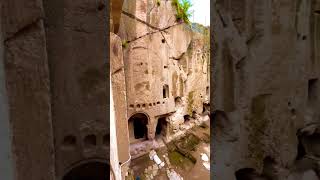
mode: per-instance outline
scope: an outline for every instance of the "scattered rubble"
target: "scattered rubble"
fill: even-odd
[[[155,150],[151,150],[153,151],[150,151],[149,156],[151,161],[152,159],[159,167],[160,168],[164,167],[165,163],[161,161],[157,154]]]
[[[166,164],[166,173],[169,180],[183,180],[183,178],[176,172],[175,172],[171,166],[171,164],[167,153],[162,156],[164,160],[164,161],[161,160],[157,154],[158,153],[154,150],[151,150],[149,154],[149,156],[150,160],[155,162],[155,164],[148,166],[144,171],[144,175],[146,178],[148,180],[157,179],[155,178],[159,173],[160,169],[164,167]]]
[[[183,180],[183,177],[182,177],[177,173],[173,170],[167,170],[167,175],[170,180]]]
[[[201,155],[201,159],[206,162],[210,161],[209,160],[209,159],[207,155],[202,153]]]
[[[152,179],[154,179],[155,176],[157,176],[159,169],[158,165],[157,164],[153,164],[155,165],[149,166],[144,170],[144,174],[147,180]]]
[[[209,143],[204,140],[204,134],[208,134],[210,130],[210,121],[206,122],[202,122],[202,126],[196,126],[188,130],[186,130],[182,136],[173,140],[169,142],[166,141],[164,146],[160,148],[153,148],[146,154],[140,157],[132,162],[131,167],[133,169],[135,177],[139,177],[143,179],[149,180],[158,179],[181,180],[185,178],[190,179],[208,179],[210,170],[210,147]]]

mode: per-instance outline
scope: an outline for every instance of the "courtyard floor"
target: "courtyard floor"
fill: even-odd
[[[186,132],[184,136],[167,144],[163,147],[156,150],[157,154],[162,161],[165,162],[165,166],[159,169],[159,168],[154,161],[150,160],[149,154],[144,155],[131,161],[130,167],[131,171],[130,176],[126,179],[134,180],[138,179],[143,180],[155,179],[156,180],[179,180],[182,178],[174,178],[176,177],[168,178],[168,172],[174,171],[185,180],[210,180],[210,172],[209,167],[205,167],[203,163],[210,164],[210,122],[205,120],[200,126],[196,126],[190,129]],[[209,156],[209,161],[204,161],[200,156]]]

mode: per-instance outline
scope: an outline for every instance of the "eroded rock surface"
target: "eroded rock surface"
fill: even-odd
[[[131,147],[131,156],[136,157],[147,152],[158,144],[151,141],[161,139],[168,140],[180,130],[184,129],[186,117],[190,117],[196,123],[200,124],[209,118],[196,115],[205,112],[203,104],[207,104],[208,108],[209,92],[209,29],[203,26],[200,32],[194,31],[191,26],[177,20],[175,16],[177,10],[171,1],[163,0],[158,2],[149,0],[137,1],[123,1],[123,6],[118,34],[122,40],[125,71],[128,106],[128,124]]]
[[[30,180],[46,179],[50,180],[54,180],[54,150],[52,130],[51,101],[49,74],[46,46],[46,40],[44,23],[42,19],[43,15],[43,8],[41,0],[30,0],[26,1],[1,1],[1,34],[4,46],[4,63],[6,86],[8,105],[12,150],[11,155],[14,161],[12,166],[14,174],[15,180],[21,180],[25,179],[27,173]]]
[[[5,68],[6,88],[8,93],[10,126],[12,134],[12,155],[14,159],[14,170],[16,180],[28,179],[32,180],[47,179],[61,179],[70,171],[69,177],[74,175],[76,179],[88,172],[75,173],[84,163],[88,163],[89,169],[97,165],[96,169],[102,169],[102,177],[107,168],[108,158],[107,152],[109,144],[107,131],[108,127],[106,108],[107,103],[106,84],[106,62],[107,48],[105,44],[106,33],[105,6],[104,1],[94,1],[90,2],[85,0],[77,1],[25,0],[21,1],[13,0],[5,0],[0,2],[1,12],[1,33],[3,40],[5,56],[4,60]],[[88,176],[94,177],[100,173],[89,174]],[[91,158],[100,158],[101,163]]]
[[[302,179],[303,173],[313,172],[320,173],[314,163],[318,162],[317,158],[307,160],[300,163],[300,160],[314,155],[318,150],[317,138],[317,134],[314,126],[309,128],[309,124],[319,123],[319,114],[317,110],[320,104],[318,100],[319,92],[318,86],[319,70],[318,46],[319,40],[315,32],[319,32],[317,13],[319,6],[319,1],[239,1],[233,0],[225,1],[215,0],[214,4],[212,22],[214,40],[211,45],[214,51],[213,78],[213,84],[215,84],[213,101],[214,113],[211,124],[215,128],[213,136],[214,152],[214,166],[211,168],[213,179],[242,179],[240,174],[251,178],[286,179],[298,173],[298,178]],[[302,148],[306,152],[301,152]]]

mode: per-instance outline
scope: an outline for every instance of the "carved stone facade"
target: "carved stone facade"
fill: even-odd
[[[149,152],[152,148],[156,148],[153,140],[157,139],[161,136],[168,140],[178,131],[184,123],[184,116],[190,116],[203,113],[203,104],[209,104],[209,47],[209,36],[205,35],[206,28],[202,28],[204,32],[195,32],[190,26],[176,20],[176,10],[171,1],[162,0],[158,3],[150,0],[125,0],[123,3],[120,22],[111,21],[120,25],[118,34],[122,41],[126,88],[128,119],[124,120],[128,123],[128,127],[130,146],[130,152],[133,158]]]
[[[319,41],[318,37],[320,33],[317,23],[319,7],[319,1],[309,1],[301,0],[295,1],[281,0],[277,1],[269,0],[263,1],[245,0],[241,1],[237,0],[215,0],[213,8],[212,27],[214,40],[212,44],[214,53],[213,60],[214,76],[213,83],[215,84],[213,102],[214,109],[213,116],[213,132],[212,137],[214,164],[212,171],[213,179],[279,179],[286,179],[291,180],[320,178],[314,174],[320,174],[319,167],[319,161],[320,143],[315,141],[319,136],[320,131],[319,100],[320,90],[318,86],[320,75],[318,52],[317,48]]]
[[[104,1],[94,1],[90,2],[85,0],[76,1],[36,0],[3,0],[1,4],[1,29],[4,47],[4,56],[3,60],[8,104],[13,163],[15,180],[22,180],[26,179],[33,180],[45,179],[50,180],[67,180],[71,178],[100,178],[106,176],[105,172],[108,171],[109,134],[107,134],[108,126],[106,109],[107,105],[106,54],[106,14]]]

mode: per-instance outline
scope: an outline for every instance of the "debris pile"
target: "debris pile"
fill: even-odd
[[[147,166],[149,167],[145,169],[144,172],[146,179],[146,180],[150,180],[154,179],[154,178],[158,173],[159,167],[155,164],[152,166]]]
[[[157,179],[154,177],[156,177],[161,169],[166,165],[165,170],[166,168],[166,173],[169,180],[183,180],[183,178],[176,172],[171,168],[171,164],[167,154],[163,155],[164,161],[161,160],[157,154],[158,153],[154,150],[151,150],[149,154],[150,161],[151,160],[155,162],[156,163],[152,165],[147,167],[144,171],[144,174],[147,180]]]

